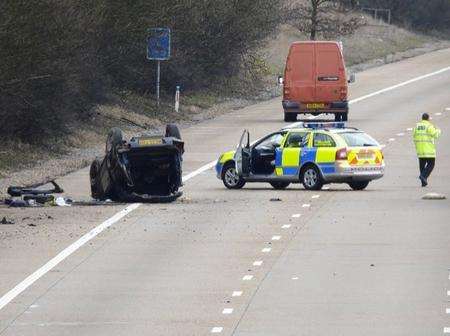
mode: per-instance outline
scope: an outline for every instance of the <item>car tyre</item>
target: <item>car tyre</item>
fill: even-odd
[[[245,181],[242,177],[238,176],[234,162],[231,162],[224,165],[222,172],[222,181],[226,188],[231,189],[238,189],[242,188],[245,184]]]
[[[101,162],[99,159],[95,159],[92,163],[90,167],[90,178],[91,194],[92,198],[100,200],[103,200],[105,197],[103,192],[100,186],[100,178],[99,174],[100,170]]]
[[[270,182],[270,185],[275,189],[279,190],[283,190],[287,188],[290,184],[290,182],[285,182],[278,181],[274,182]]]
[[[109,131],[108,136],[106,142],[105,151],[107,155],[112,149],[116,147],[123,142],[123,133],[121,129],[116,127],[114,127]]]
[[[284,121],[287,122],[295,122],[297,119],[297,114],[293,113],[288,113],[284,112]]]
[[[353,190],[363,190],[368,186],[370,181],[352,181],[354,182],[350,182],[349,185]]]
[[[306,166],[306,167],[302,169],[300,179],[303,185],[306,190],[319,190],[322,188],[323,184],[323,180],[320,172],[318,168],[314,165],[311,164]]]
[[[176,124],[170,123],[166,125],[166,131],[165,136],[168,137],[173,137],[178,139],[181,140],[181,134]]]

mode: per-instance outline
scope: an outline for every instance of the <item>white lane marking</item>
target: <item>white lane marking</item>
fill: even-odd
[[[287,229],[291,227],[291,225],[290,224],[286,224],[281,227],[283,229]]]
[[[399,133],[396,135],[400,137],[404,136],[404,133]]]
[[[271,248],[264,248],[260,251],[264,253],[269,253],[271,250]]]
[[[277,241],[281,239],[281,236],[277,235],[276,235],[271,238],[273,241]]]
[[[448,278],[449,278],[450,281],[450,274]]]
[[[320,195],[314,195],[310,198],[315,199],[321,198],[320,197]]]
[[[450,290],[447,291],[447,296],[450,296]]]
[[[305,207],[310,207],[310,204],[303,204],[302,207],[307,208]]]
[[[214,327],[211,329],[211,333],[221,333],[223,331],[223,327]]]
[[[450,308],[446,308],[446,314],[450,314]]]
[[[249,281],[253,279],[253,275],[246,275],[241,279],[244,281]]]
[[[388,141],[391,142],[395,141],[395,138],[389,138]]]
[[[26,278],[3,296],[0,299],[0,310],[16,297],[40,278],[77,250],[82,246],[91,240],[106,229],[127,215],[127,214],[136,209],[142,204],[136,203],[128,206],[87,233],[59,253],[49,261],[33,273]]]
[[[410,131],[414,130],[412,129],[414,128],[408,128],[405,130]]]
[[[207,164],[188,174],[182,177],[182,181],[185,182],[194,177],[212,168],[216,165],[217,161],[216,160]]]
[[[232,296],[233,297],[239,297],[241,296],[243,292],[241,291],[233,291]]]
[[[445,327],[443,331],[443,333],[448,334],[450,334],[450,327]]]
[[[298,218],[302,215],[300,214],[294,214],[290,217],[294,218]]]
[[[86,243],[87,241],[82,241],[84,236],[65,249],[52,259],[0,298],[0,310],[16,297],[63,260]],[[450,70],[450,67],[446,67],[431,73],[420,76],[409,80],[363,96],[354,99],[349,101],[349,104],[353,104],[370,98],[372,97],[398,88],[415,82],[420,80],[428,78]],[[217,161],[215,160],[182,177],[182,181],[185,182],[194,177],[215,166]],[[127,209],[131,209],[126,212],[128,213],[138,208],[141,204],[137,203],[136,204],[132,204],[127,207],[89,232],[88,236],[92,231],[96,232],[97,228],[101,228],[104,223],[108,222]],[[93,236],[88,239],[88,242],[90,240],[104,230],[103,228]],[[65,251],[71,251],[67,254],[63,254],[63,259],[60,255]],[[70,250],[74,244],[77,247],[73,250]],[[446,111],[450,111],[450,107],[446,107]],[[313,115],[310,119],[315,119]],[[118,220],[110,224],[111,225],[118,221]],[[54,264],[55,260],[58,263]]]
[[[439,116],[443,114],[440,112],[435,113],[436,116]]]
[[[260,266],[264,263],[263,262],[262,260],[258,260],[253,262],[253,266]]]
[[[227,314],[225,315],[232,314],[233,310],[233,308],[225,308],[224,310],[223,308],[222,314]]]
[[[293,277],[290,279],[294,280],[298,280],[300,278],[296,277]]]
[[[381,94],[410,84],[430,77],[437,75],[450,70],[450,67],[446,67],[441,69],[434,72],[430,73],[417,77],[411,79],[383,89],[374,92],[355,99],[349,101],[349,104],[353,104]]]

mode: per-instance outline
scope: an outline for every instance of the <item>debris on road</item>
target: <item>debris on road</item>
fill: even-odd
[[[282,199],[278,198],[271,198],[270,201],[273,202],[282,201]]]
[[[422,199],[427,200],[442,200],[446,199],[446,196],[443,194],[436,193],[430,192],[432,193],[428,193],[423,196],[422,195]]]
[[[182,185],[182,155],[184,151],[184,143],[181,139],[180,132],[175,124],[167,124],[165,135],[146,135],[132,137],[128,142],[124,139],[122,131],[118,128],[112,128],[107,137],[105,155],[104,159],[97,159],[92,162],[90,170],[91,194],[93,198],[101,201],[108,199],[121,202],[172,202],[183,194],[178,190]]]
[[[0,224],[6,225],[10,225],[15,224],[15,221],[13,219],[9,219],[5,217],[4,216],[0,222]]]
[[[7,193],[12,197],[4,200],[5,204],[11,207],[35,207],[49,205],[55,205],[55,196],[52,194],[60,194],[65,191],[53,180],[42,184],[34,185],[28,187],[18,186],[11,186],[7,188]],[[42,189],[41,187],[49,183],[53,185],[53,189]]]

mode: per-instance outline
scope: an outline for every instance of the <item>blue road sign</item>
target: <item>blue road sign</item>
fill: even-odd
[[[157,60],[159,61],[164,60],[168,60],[170,57],[170,46],[171,42],[170,35],[170,28],[152,28],[148,30],[149,33],[147,41],[147,58],[150,60]]]

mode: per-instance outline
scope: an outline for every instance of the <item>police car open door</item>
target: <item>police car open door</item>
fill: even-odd
[[[237,174],[240,176],[248,176],[250,172],[250,164],[251,154],[249,134],[248,130],[244,130],[241,137],[236,151],[234,157],[234,162],[235,160]]]

